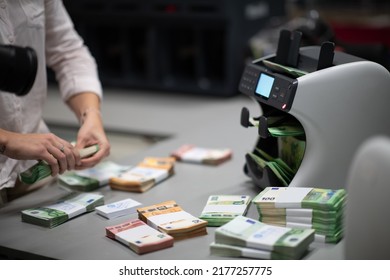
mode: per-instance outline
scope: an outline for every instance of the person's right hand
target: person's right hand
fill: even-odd
[[[17,160],[44,160],[51,166],[52,176],[56,176],[57,174],[61,174],[67,170],[71,170],[75,168],[75,166],[80,164],[80,156],[78,152],[71,143],[51,133],[41,134],[23,134],[11,132],[8,132],[6,136],[7,140],[5,146],[4,155]]]

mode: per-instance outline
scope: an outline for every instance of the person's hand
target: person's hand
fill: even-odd
[[[105,133],[100,113],[98,110],[93,109],[86,113],[82,120],[82,124],[79,130],[77,138],[76,147],[77,149],[81,149],[89,146],[97,144],[99,148],[98,152],[91,156],[80,160],[80,164],[74,168],[78,170],[92,167],[99,163],[102,159],[110,154],[110,145]]]
[[[57,174],[61,174],[67,170],[71,170],[75,168],[75,166],[80,165],[80,156],[78,152],[71,143],[51,133],[41,134],[24,134],[11,132],[7,132],[7,143],[3,153],[4,155],[17,160],[44,160],[51,166],[52,176],[56,176]]]

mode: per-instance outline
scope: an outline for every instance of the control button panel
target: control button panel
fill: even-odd
[[[267,104],[280,110],[287,111],[291,108],[297,85],[297,80],[277,73],[274,73],[268,69],[262,66],[253,64],[248,64],[244,70],[239,87],[239,91],[250,96],[254,96],[259,102]]]

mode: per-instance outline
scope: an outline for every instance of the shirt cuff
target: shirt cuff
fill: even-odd
[[[93,77],[78,77],[73,79],[71,82],[60,84],[60,90],[62,97],[63,100],[66,101],[70,99],[72,97],[80,93],[85,92],[91,92],[96,94],[99,98],[101,101],[103,98],[102,87],[100,81]]]

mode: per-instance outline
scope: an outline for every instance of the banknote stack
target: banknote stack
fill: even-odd
[[[264,60],[262,61],[265,66],[271,69],[276,72],[282,73],[286,73],[291,75],[295,77],[299,77],[308,74],[308,72],[295,68],[287,66],[280,64],[267,60]]]
[[[212,165],[218,165],[232,158],[232,151],[226,148],[222,149],[217,149],[200,147],[190,144],[185,144],[180,147],[171,153],[171,156],[175,157],[179,161],[192,163],[196,163]]]
[[[215,241],[210,244],[210,254],[228,257],[242,257],[264,259],[301,259],[307,251],[309,246],[314,240],[314,229],[298,229],[269,225],[253,219],[248,218],[244,216],[238,216],[224,225],[216,229],[215,234]]]
[[[281,183],[281,185],[287,186],[292,180],[295,174],[295,172],[280,158],[275,158],[269,155],[261,149],[257,148],[251,153],[246,154],[256,163],[260,170],[262,170],[266,167],[268,167],[279,180]]]
[[[109,183],[111,189],[132,192],[144,192],[148,190],[157,184],[166,179],[174,174],[174,170],[175,158],[171,157],[147,157],[135,167],[131,168],[117,176],[110,178]]]
[[[278,140],[279,155],[282,160],[296,173],[302,161],[304,154],[306,146],[306,141],[297,138],[293,136],[288,136],[284,137],[279,137]]]
[[[246,214],[251,202],[251,197],[247,195],[211,195],[208,199],[206,204],[199,218],[208,222],[208,226],[220,226],[225,224],[233,219],[238,216]]]
[[[110,178],[118,176],[132,167],[118,164],[111,161],[103,161],[98,164],[94,167],[83,170],[73,171],[65,173],[59,176],[59,181],[61,185],[63,185],[72,190],[84,192],[92,191],[97,189],[108,184]]]
[[[290,183],[296,172],[302,160],[306,145],[304,128],[295,118],[284,116],[273,116],[267,118],[266,129],[266,134],[271,137],[278,137],[278,157],[274,157],[268,154],[264,151],[258,148],[257,148],[251,153],[246,154],[247,160],[253,161],[258,167],[258,169],[262,170],[267,167],[279,180],[281,186],[286,186]],[[251,117],[249,120],[252,125],[259,128],[260,121]]]
[[[159,231],[153,228],[146,224],[142,221],[138,219],[134,219],[127,222],[109,227],[106,227],[106,235],[107,237],[118,241],[129,247],[131,249],[138,254],[142,254],[167,248],[172,247],[174,243],[174,239],[170,236]]]
[[[273,225],[284,226],[292,228],[311,228],[315,230],[315,238],[316,242],[337,243],[343,236],[343,218],[344,206],[346,198],[346,192],[343,188],[335,190],[331,189],[317,188],[267,187],[254,198],[252,202],[256,205],[259,215],[259,219],[261,222]]]
[[[304,136],[304,130],[301,124],[295,119],[289,116],[283,116],[273,116],[267,118],[267,134],[273,137],[300,136]],[[254,118],[250,118],[249,121],[254,127],[260,127],[260,121]]]
[[[45,227],[52,228],[57,226],[71,219],[84,213],[93,211],[96,207],[104,204],[104,196],[99,194],[91,193],[82,193],[72,192],[61,199],[52,204],[40,207],[33,208],[22,211],[21,216],[23,222],[39,225]]]
[[[202,220],[183,210],[174,200],[170,200],[157,204],[137,209],[139,219],[156,229],[160,231],[168,234],[176,240],[184,239],[208,234],[207,233],[207,221]]]
[[[51,174],[51,168],[49,164],[45,161],[38,161],[37,163],[28,169],[22,172],[18,175],[20,181],[26,184],[30,185],[42,180],[43,179],[49,177]],[[90,156],[94,154],[99,150],[99,146],[97,145],[93,145],[79,150],[79,153],[81,158],[85,158]]]
[[[137,213],[136,210],[139,206],[140,208],[141,203],[130,198],[129,198],[122,200],[111,203],[96,207],[96,212],[100,215],[108,219],[112,219],[127,215],[133,214]]]

